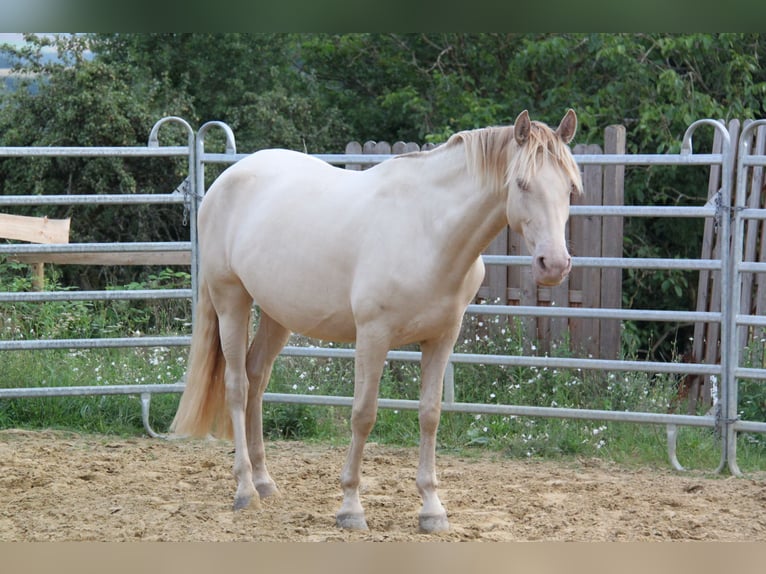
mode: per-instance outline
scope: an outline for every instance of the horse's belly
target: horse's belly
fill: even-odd
[[[254,285],[250,290],[256,305],[275,320],[292,331],[313,338],[341,342],[350,342],[356,339],[356,327],[353,314],[347,299],[331,296],[316,286],[312,289],[310,283],[303,279],[280,286],[273,284]]]
[[[337,342],[353,342],[356,337],[356,327],[352,315],[340,314],[328,316],[325,309],[321,316],[312,309],[303,310],[294,308],[290,309],[282,305],[275,307],[267,304],[259,305],[262,310],[293,332],[301,334],[311,338]]]

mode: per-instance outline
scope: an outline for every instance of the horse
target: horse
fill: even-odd
[[[422,354],[419,408],[420,443],[416,485],[423,503],[419,513],[419,531],[430,533],[449,530],[448,515],[437,494],[435,451],[445,370],[460,329],[466,307],[474,298],[485,274],[481,253],[506,225],[522,235],[532,256],[532,275],[537,284],[553,286],[562,282],[572,267],[565,236],[571,194],[582,194],[581,175],[568,145],[577,130],[576,113],[570,108],[555,130],[521,112],[513,125],[461,131],[433,150],[398,155],[364,171],[344,170],[301,152],[265,148],[242,159],[222,172],[204,195],[198,214],[200,261],[198,302],[184,390],[170,430],[177,437],[221,436],[234,439],[235,510],[260,506],[260,499],[280,494],[266,466],[262,424],[262,400],[274,363],[292,332],[327,341],[355,343],[354,386],[351,414],[351,441],[340,478],[343,499],[335,520],[339,529],[368,529],[359,491],[363,448],[376,420],[379,383],[389,349],[418,343]],[[258,326],[249,345],[253,303],[261,310]]]

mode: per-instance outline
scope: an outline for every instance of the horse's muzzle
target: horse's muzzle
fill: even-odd
[[[533,278],[538,285],[545,286],[555,286],[560,284],[568,275],[571,269],[571,257],[567,254],[564,256],[549,256],[539,255],[533,258],[532,270]]]

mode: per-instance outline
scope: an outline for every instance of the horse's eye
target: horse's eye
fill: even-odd
[[[517,178],[516,181],[517,186],[519,187],[521,191],[528,191],[529,189],[529,183],[523,179],[521,178]]]

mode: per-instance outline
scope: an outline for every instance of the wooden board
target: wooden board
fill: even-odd
[[[191,265],[191,253],[187,251],[169,251],[167,252],[114,252],[92,253],[42,253],[11,255],[9,259],[24,263],[51,263],[63,265],[185,265]]]
[[[32,217],[7,214],[0,213],[0,238],[18,240],[33,243],[48,244],[69,242],[70,219],[51,219],[47,217]]]

